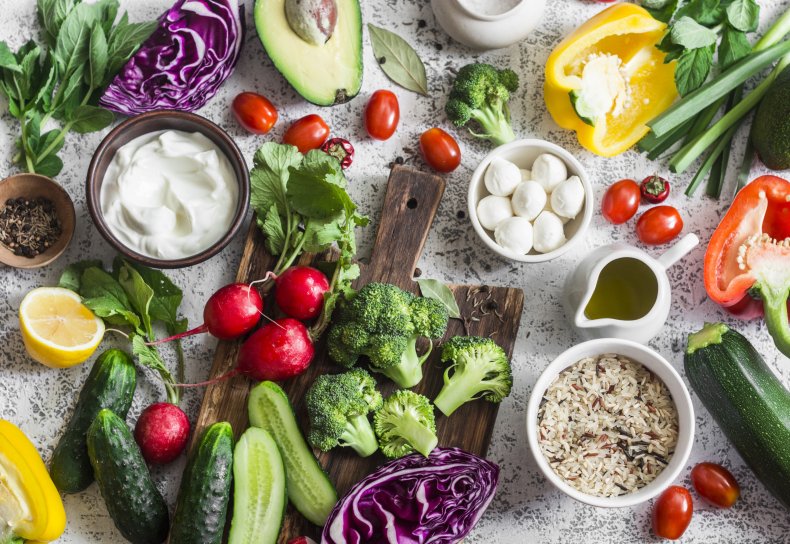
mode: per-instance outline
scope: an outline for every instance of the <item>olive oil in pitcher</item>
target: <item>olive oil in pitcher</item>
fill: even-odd
[[[613,260],[604,266],[600,273],[593,293],[583,312],[588,319],[598,319],[637,320],[648,314],[655,304],[658,291],[658,283],[654,272],[648,265],[638,259],[627,257]]]

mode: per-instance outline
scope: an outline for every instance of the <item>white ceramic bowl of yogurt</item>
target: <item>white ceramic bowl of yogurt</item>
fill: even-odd
[[[127,258],[155,268],[179,268],[194,265],[215,255],[227,245],[241,226],[248,210],[250,189],[248,170],[242,154],[231,138],[219,127],[205,118],[187,112],[161,111],[136,116],[120,124],[101,143],[92,159],[87,176],[87,196],[89,211],[99,231],[105,239]]]
[[[577,159],[565,149],[548,141],[536,139],[521,139],[495,148],[483,159],[472,175],[468,191],[468,211],[474,230],[487,247],[499,255],[515,261],[530,263],[544,262],[559,257],[568,251],[584,237],[592,220],[594,201],[592,187],[585,169]],[[493,160],[503,159],[525,170],[531,169],[538,157],[545,154],[559,158],[565,166],[567,177],[578,176],[584,195],[582,209],[571,219],[566,221],[563,226],[564,243],[550,251],[540,252],[533,247],[526,254],[511,250],[497,243],[494,228],[486,228],[478,213],[478,206],[481,200],[491,195],[485,183],[486,173]],[[547,205],[550,211],[551,195],[547,195]],[[536,223],[537,219],[529,219],[532,224]]]

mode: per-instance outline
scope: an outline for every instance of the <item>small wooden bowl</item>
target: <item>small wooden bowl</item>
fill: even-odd
[[[65,251],[72,239],[75,230],[76,216],[73,201],[63,187],[48,177],[36,174],[20,173],[0,181],[0,211],[4,208],[7,200],[14,198],[46,198],[52,202],[61,225],[62,232],[56,243],[40,254],[31,258],[16,255],[12,251],[0,243],[0,262],[14,268],[31,269],[45,266],[55,261]]]
[[[89,212],[100,234],[120,253],[129,259],[149,267],[170,269],[188,267],[202,262],[214,256],[227,246],[242,225],[249,206],[250,192],[249,172],[243,155],[231,137],[217,125],[207,119],[193,113],[163,110],[146,113],[129,118],[110,132],[101,143],[92,158],[86,179],[86,195]],[[105,221],[102,213],[100,199],[102,186],[106,171],[120,148],[137,137],[160,130],[175,130],[201,133],[211,140],[228,159],[238,182],[239,196],[233,222],[224,236],[214,244],[200,253],[180,259],[167,260],[150,257],[139,253],[125,246],[114,234]]]

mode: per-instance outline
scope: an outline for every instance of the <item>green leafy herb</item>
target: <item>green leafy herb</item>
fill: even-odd
[[[726,8],[727,21],[736,29],[745,32],[751,32],[757,29],[759,21],[759,15],[760,9],[758,4],[753,0],[733,0]]]
[[[414,49],[401,37],[392,32],[369,23],[368,27],[374,54],[378,64],[387,76],[395,83],[407,89],[428,96],[428,87],[425,66]]]
[[[93,3],[84,3],[80,0],[37,0],[38,19],[43,29],[44,43],[40,45],[30,40],[14,54],[5,42],[0,42],[0,94],[8,100],[10,114],[20,122],[21,135],[17,140],[18,152],[13,159],[26,170],[54,177],[63,169],[63,162],[57,156],[69,131],[85,133],[104,129],[113,122],[113,114],[95,105],[100,94],[112,78],[139,46],[156,28],[156,22],[130,24],[125,13],[115,26],[119,7],[118,0],[99,0]],[[60,121],[61,127],[42,134],[40,130],[53,119]]]
[[[431,279],[417,279],[422,296],[428,298],[434,299],[442,303],[447,309],[451,318],[460,319],[462,318],[460,310],[455,297],[450,288],[439,280]]]
[[[713,60],[713,51],[712,46],[692,49],[688,49],[681,54],[679,58],[675,73],[676,85],[680,94],[685,95],[698,88],[704,83],[711,69]]]
[[[728,26],[723,31],[721,40],[718,50],[718,61],[720,66],[725,70],[750,53],[752,48],[744,32]]]

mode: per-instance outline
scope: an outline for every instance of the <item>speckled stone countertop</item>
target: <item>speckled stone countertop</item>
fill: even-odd
[[[481,243],[465,217],[468,177],[489,148],[455,129],[465,158],[460,168],[447,177],[447,189],[420,265],[424,275],[448,281],[510,285],[524,288],[526,299],[514,361],[515,383],[513,394],[502,403],[488,456],[502,467],[499,492],[467,543],[631,543],[659,541],[650,535],[650,505],[614,510],[597,509],[576,502],[557,491],[538,473],[527,447],[524,416],[527,400],[537,376],[556,355],[580,340],[571,331],[558,301],[563,279],[590,249],[617,240],[637,244],[633,223],[614,228],[596,214],[586,240],[560,259],[537,265],[516,264],[499,258]],[[415,153],[420,132],[434,125],[450,128],[443,111],[451,77],[449,70],[476,59],[515,69],[523,84],[511,103],[515,131],[519,136],[549,139],[572,151],[589,171],[598,204],[607,184],[623,177],[641,178],[655,172],[667,174],[666,162],[650,162],[633,151],[607,161],[581,149],[572,134],[557,127],[546,111],[542,100],[543,66],[554,43],[604,6],[584,0],[550,0],[543,24],[521,44],[482,55],[453,42],[436,24],[427,0],[361,0],[365,20],[398,32],[417,48],[428,69],[432,97],[422,97],[392,86],[376,66],[365,31],[365,76],[362,94],[347,104],[320,111],[337,135],[351,138],[357,149],[357,159],[348,173],[353,196],[375,222],[361,236],[361,255],[369,254],[390,163],[398,157],[419,168],[426,168]],[[84,181],[89,159],[106,132],[83,136],[69,135],[62,155],[67,165],[58,178],[75,200],[78,223],[75,238],[65,255],[52,266],[35,271],[0,270],[0,416],[21,426],[48,459],[91,364],[56,372],[28,359],[19,332],[17,309],[24,294],[35,286],[54,285],[65,264],[87,258],[112,259],[112,251],[93,227],[85,202]],[[732,510],[716,510],[696,501],[693,521],[682,541],[686,543],[790,543],[790,514],[752,475],[692,392],[697,418],[697,434],[689,466],[706,459],[728,465],[742,485],[742,498]],[[763,323],[730,321],[706,296],[701,277],[703,247],[699,247],[668,273],[675,294],[667,327],[651,344],[682,373],[682,351],[687,333],[700,327],[704,321],[725,320],[744,333],[789,386],[790,362],[775,350]],[[265,55],[248,16],[246,41],[239,67],[214,100],[199,113],[225,127],[249,159],[264,139],[246,134],[233,120],[227,105],[241,90],[255,90],[268,96],[280,109],[280,121],[270,137],[279,139],[288,122],[316,110],[292,90]],[[242,232],[223,253],[201,265],[168,274],[187,294],[181,310],[195,324],[201,317],[202,303],[216,288],[233,279],[243,243]],[[96,487],[64,499],[69,521],[63,544],[124,542],[112,523]],[[402,117],[396,136],[382,143],[365,138],[361,116],[367,97],[378,88],[393,88],[400,98]],[[696,232],[705,244],[726,209],[728,199],[687,198],[677,189],[669,201],[682,211],[688,232]],[[15,48],[38,31],[33,0],[0,0],[0,38]],[[206,378],[216,342],[205,337],[186,341],[189,382]],[[0,178],[15,172],[10,163],[18,127],[0,104]],[[133,20],[154,19],[171,3],[167,0],[121,0]],[[134,422],[142,407],[164,396],[156,381],[144,372],[129,419]],[[184,460],[153,473],[172,506]],[[762,28],[790,5],[789,0],[762,0]],[[188,391],[184,405],[191,418],[196,417],[202,392]],[[671,176],[682,189],[692,176]],[[724,193],[732,193],[733,177],[729,175]],[[656,256],[662,250],[650,248],[646,251]],[[245,0],[249,15],[253,0]],[[678,482],[687,483],[688,470]]]

